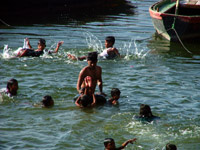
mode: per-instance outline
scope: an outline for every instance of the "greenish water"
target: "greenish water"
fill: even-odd
[[[153,4],[155,0],[145,1],[131,1],[137,8],[133,8],[134,14],[127,15],[122,13],[115,15],[99,16],[98,19],[88,22],[83,22],[73,21],[67,24],[60,23],[56,24],[34,24],[26,26],[20,25],[9,28],[0,28],[0,88],[6,87],[7,81],[11,78],[16,78],[19,82],[19,87],[18,96],[13,98],[3,97],[0,103],[0,149],[31,150],[31,149],[54,150],[66,149],[69,150],[100,150],[104,149],[103,142],[104,138],[110,137],[114,138],[117,146],[119,146],[126,140],[132,138],[137,138],[137,142],[132,145],[127,145],[127,150],[163,150],[165,146],[168,142],[176,144],[179,150],[200,150],[200,144],[200,78],[199,74],[200,66],[199,44],[187,44],[188,49],[194,53],[191,55],[178,44],[173,44],[154,36],[155,31],[152,24],[148,11],[148,7]],[[104,38],[109,35],[114,35],[116,39],[115,47],[117,47],[124,58],[119,60],[99,60],[98,65],[102,67],[103,89],[109,99],[111,88],[116,87],[121,90],[121,96],[118,107],[110,107],[106,105],[90,109],[80,109],[76,107],[73,101],[74,96],[77,94],[76,85],[79,73],[82,68],[87,65],[87,61],[77,62],[68,60],[67,55],[69,53],[75,54],[80,56],[85,54],[89,51],[102,51],[104,47]],[[8,44],[12,52],[23,46],[23,38],[29,37],[33,47],[37,48],[37,40],[41,37],[46,39],[47,43],[47,48],[53,49],[58,41],[62,40],[65,41],[58,54],[36,58],[25,58],[7,59],[3,52],[4,44]],[[139,107],[142,103],[150,105],[154,115],[161,117],[159,122],[152,124],[144,124],[133,119],[139,112]],[[47,94],[52,96],[55,102],[55,106],[50,109],[39,108],[32,105],[38,102]]]

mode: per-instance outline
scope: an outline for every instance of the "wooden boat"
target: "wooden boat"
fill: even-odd
[[[149,8],[150,16],[152,17],[152,21],[155,29],[159,35],[161,35],[165,38],[170,41],[178,41],[196,40],[200,39],[200,1],[196,0],[182,1],[180,3],[176,4],[176,0],[163,0],[154,4]]]

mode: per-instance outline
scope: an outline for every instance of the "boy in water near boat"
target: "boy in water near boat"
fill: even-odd
[[[100,93],[98,94],[106,96],[105,95],[103,92],[102,72],[102,70],[100,66],[97,66],[97,60],[98,62],[97,56],[97,52],[89,52],[87,58],[88,65],[81,70],[78,78],[77,85],[77,90],[81,95],[76,101],[76,105],[80,107],[81,97],[86,98],[86,97],[87,96],[91,105],[95,105],[96,103],[97,102],[94,94],[96,86],[98,83]],[[85,96],[83,95],[87,95]]]
[[[112,88],[111,93],[111,97],[108,101],[109,104],[113,105],[117,105],[118,104],[118,100],[120,97],[121,92],[120,91],[118,88]]]
[[[28,48],[24,48],[19,51],[16,57],[22,57],[27,56],[38,57],[43,54],[44,54],[44,52],[46,45],[46,41],[43,39],[39,39],[38,44],[38,49],[36,50],[32,49],[32,45],[31,47],[30,42],[28,38],[26,38],[26,40]],[[56,53],[58,52],[59,48],[63,43],[63,41],[59,41],[61,42],[58,42],[56,49],[53,51],[47,51],[49,54]]]
[[[111,36],[107,36],[105,39],[105,48],[107,48],[102,51],[104,52],[102,52],[98,55],[100,58],[113,59],[117,57],[120,57],[120,55],[119,51],[115,48],[113,47],[115,42],[115,37]],[[76,56],[69,54],[68,53],[68,58],[72,60],[83,60],[87,59],[87,56],[76,57]]]
[[[129,143],[133,144],[133,141],[134,143],[137,139],[136,138],[132,139],[130,139],[124,142],[121,147],[116,148],[114,139],[110,138],[106,138],[105,140],[104,138],[104,142],[105,150],[120,150],[125,148]]]

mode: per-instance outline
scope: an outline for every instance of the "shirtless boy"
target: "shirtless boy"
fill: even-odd
[[[98,56],[101,58],[112,59],[118,57],[120,57],[120,54],[117,49],[113,47],[115,42],[115,37],[111,36],[107,36],[105,39],[105,48],[107,48],[102,51],[104,52],[101,52]],[[76,57],[76,56],[69,54],[68,53],[68,58],[74,60],[83,60],[87,59],[87,56]]]
[[[103,95],[105,95],[102,90],[103,90],[102,74],[102,70],[100,66],[97,66],[97,52],[89,52],[87,58],[88,65],[81,70],[78,78],[77,85],[77,90],[80,94],[84,94],[83,93],[82,89],[88,87],[87,82],[89,85],[90,90],[89,93],[91,94],[87,94],[91,97],[94,94],[96,86],[98,83],[100,93],[98,94]],[[89,81],[85,82],[86,81],[85,77],[89,78],[87,80]],[[94,99],[93,98],[93,103],[95,103]]]

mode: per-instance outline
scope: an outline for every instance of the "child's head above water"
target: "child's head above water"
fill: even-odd
[[[111,92],[111,96],[116,99],[119,99],[120,97],[120,93],[121,93],[119,89],[117,88],[112,88]]]
[[[96,52],[89,52],[87,57],[87,61],[97,62],[95,61],[97,61],[98,53]]]
[[[45,39],[41,39],[43,38],[39,39],[38,44],[38,49],[42,49],[42,50],[46,47],[46,43]]]
[[[114,45],[115,41],[115,37],[113,36],[108,36],[105,38],[105,42],[106,41],[113,44],[111,45]]]
[[[177,149],[176,145],[168,143],[166,146],[166,150],[177,150]]]
[[[105,138],[104,141],[104,145],[106,149],[114,149],[115,147],[115,143],[114,139],[110,138]]]
[[[141,104],[140,107],[140,117],[152,117],[153,115],[151,109],[149,105]]]
[[[54,104],[54,102],[51,96],[47,95],[45,96],[44,96],[42,101],[41,101],[43,106],[49,108],[47,107],[52,107]]]
[[[12,95],[17,95],[18,85],[18,81],[15,79],[10,79],[7,83],[7,88],[8,92]]]
[[[39,38],[38,45],[41,44],[45,45],[46,47],[46,40],[41,38],[40,40]]]

